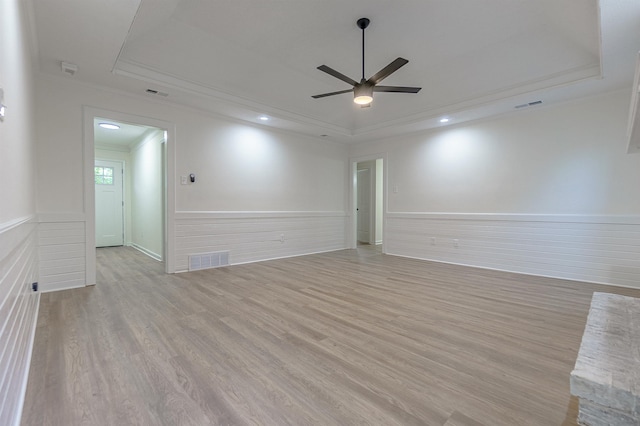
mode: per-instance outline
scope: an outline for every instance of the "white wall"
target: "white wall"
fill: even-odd
[[[626,155],[625,135],[629,101],[626,91],[557,106],[522,111],[502,118],[446,128],[399,138],[358,145],[352,148],[351,155],[355,157],[386,152],[388,157],[388,199],[386,252],[392,254],[551,276],[640,287],[640,196],[640,156]]]
[[[177,213],[175,222],[168,225],[176,231],[174,256],[177,271],[187,269],[187,255],[217,250],[231,250],[231,263],[237,263],[345,248],[346,225],[347,148],[324,140],[269,130],[265,127],[242,124],[141,96],[100,89],[77,83],[71,78],[40,76],[37,81],[37,108],[41,114],[37,126],[42,137],[38,138],[38,209],[44,215],[84,226],[86,220],[83,209],[83,165],[82,160],[83,138],[83,105],[176,123],[175,158],[176,176],[168,176],[176,184],[175,205],[168,207]],[[197,176],[196,184],[180,185],[179,177],[191,173]],[[323,227],[323,233],[319,236],[314,226]]]
[[[33,89],[30,30],[30,23],[24,2],[17,0],[0,0],[0,86],[4,91],[4,100],[7,110],[5,121],[0,123],[0,425],[19,425],[30,360],[40,293],[31,293],[31,283],[38,280],[37,221],[35,214],[35,178]]]
[[[132,245],[145,253],[158,260],[162,260],[163,256],[164,223],[163,170],[163,155],[164,131],[158,129],[147,132],[131,151],[132,169],[132,203],[131,207],[132,219]]]

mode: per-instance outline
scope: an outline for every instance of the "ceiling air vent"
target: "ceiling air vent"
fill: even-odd
[[[160,96],[165,97],[169,96],[168,95],[168,93],[159,91],[154,89],[146,89],[146,93]]]
[[[543,103],[542,102],[541,100],[536,100],[538,101],[535,101],[518,105],[515,106],[515,109],[525,108],[526,107],[538,105]]]

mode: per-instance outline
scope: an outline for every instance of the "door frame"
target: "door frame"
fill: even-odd
[[[351,184],[349,190],[349,219],[347,241],[347,247],[351,249],[357,248],[357,200],[356,196],[357,192],[357,163],[381,159],[383,160],[383,191],[382,195],[383,199],[382,220],[383,224],[382,253],[386,253],[387,235],[387,218],[388,190],[387,186],[388,180],[388,167],[387,152],[362,156],[349,158],[349,167],[351,180]]]
[[[85,237],[85,285],[96,285],[95,212],[95,193],[93,171],[95,156],[94,129],[94,117],[102,118],[130,124],[149,126],[164,129],[167,133],[165,144],[164,186],[165,209],[163,254],[166,273],[175,273],[175,234],[174,230],[175,216],[175,142],[176,127],[175,123],[157,119],[87,106],[83,106],[83,181],[84,203]]]

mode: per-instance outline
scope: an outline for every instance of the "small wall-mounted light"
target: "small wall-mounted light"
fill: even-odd
[[[4,119],[6,112],[6,107],[4,104],[4,93],[3,89],[0,89],[0,121],[4,121]]]

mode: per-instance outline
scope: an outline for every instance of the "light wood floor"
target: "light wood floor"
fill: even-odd
[[[640,297],[639,291],[475,269],[381,255],[372,247],[363,246],[358,249],[174,275],[164,275],[162,265],[130,248],[98,249],[98,286],[42,295],[34,352],[22,425],[410,425],[458,426],[575,425],[577,401],[569,395],[569,375],[576,357],[593,291],[610,291]]]

